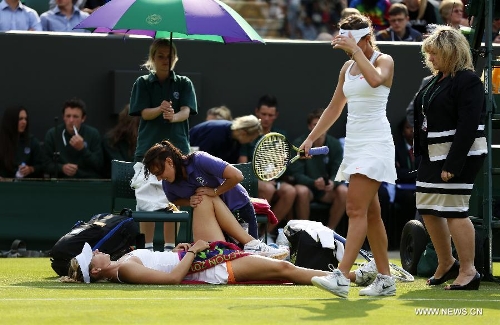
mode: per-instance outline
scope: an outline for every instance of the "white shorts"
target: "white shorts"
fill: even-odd
[[[162,182],[157,180],[156,176],[150,175],[146,181],[144,174],[144,165],[140,162],[136,162],[134,165],[134,170],[135,172],[130,185],[135,190],[136,202],[137,202],[136,209],[138,211],[154,211],[167,208],[169,202],[162,188]]]
[[[201,281],[212,284],[228,284],[229,275],[226,263],[222,263],[203,271],[188,275],[183,279],[188,280]]]

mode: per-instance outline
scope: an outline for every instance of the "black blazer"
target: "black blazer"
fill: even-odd
[[[414,105],[415,112],[414,117],[414,152],[415,156],[428,155],[431,161],[437,161],[444,160],[443,169],[456,175],[460,175],[466,160],[467,156],[483,155],[487,153],[487,146],[484,134],[484,124],[486,111],[485,90],[480,78],[472,70],[458,71],[455,76],[446,78],[432,87],[443,74],[440,73],[430,80],[428,84],[421,89],[415,98]],[[425,112],[427,119],[427,131],[422,131],[422,124],[424,117],[422,110],[422,98],[427,89]],[[427,105],[428,97],[432,99]]]

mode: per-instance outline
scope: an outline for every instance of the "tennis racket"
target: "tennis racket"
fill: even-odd
[[[415,280],[414,279],[413,275],[408,272],[401,267],[395,264],[391,263],[389,263],[390,270],[391,274],[392,277],[402,282],[412,282]],[[369,262],[373,259],[373,257],[371,253],[363,249],[359,250],[359,254]],[[334,233],[334,239],[335,239],[341,242],[345,245],[346,241],[346,239],[335,232]]]
[[[253,156],[253,167],[255,175],[261,180],[268,181],[279,178],[284,173],[289,165],[296,161],[302,156],[304,156],[304,151],[296,147],[289,142],[283,134],[272,132],[265,135],[257,142]],[[316,147],[309,150],[310,155],[328,154],[329,149],[326,145],[321,147]]]

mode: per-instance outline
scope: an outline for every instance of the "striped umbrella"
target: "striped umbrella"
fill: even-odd
[[[237,12],[224,3],[218,0],[112,0],[95,11],[88,17],[77,25],[73,29],[86,29],[93,32],[116,33],[149,36],[155,38],[179,38],[210,41],[225,43],[250,42],[257,42],[264,43],[263,39],[257,33]]]

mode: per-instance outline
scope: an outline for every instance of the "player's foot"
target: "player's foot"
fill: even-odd
[[[367,287],[360,290],[359,295],[362,296],[392,296],[396,294],[396,288],[395,281],[392,277],[387,275],[377,274],[377,275],[373,282]]]
[[[282,260],[286,258],[289,254],[288,249],[282,248],[275,248],[268,245],[256,239],[251,241],[244,245],[244,251],[250,253],[264,256],[276,259]]]
[[[349,292],[350,284],[350,280],[345,277],[340,270],[336,269],[330,274],[325,276],[314,276],[311,280],[312,284],[317,287],[324,290],[334,294],[335,295],[343,298],[347,298]]]
[[[354,271],[354,272],[356,276],[355,283],[359,286],[367,286],[373,282],[373,281],[376,277],[378,273],[374,258],[369,262],[363,263],[359,268]]]

